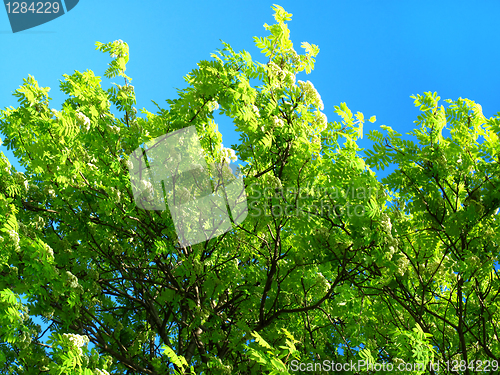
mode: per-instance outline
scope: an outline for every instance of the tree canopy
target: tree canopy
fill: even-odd
[[[97,49],[111,55],[105,78],[122,77],[125,83],[103,90],[100,78],[89,70],[65,76],[59,87],[67,96],[60,110],[50,109],[49,88],[40,87],[32,75],[14,93],[20,104],[0,111],[0,127],[5,145],[14,152],[26,172],[17,172],[2,153],[0,161],[0,366],[1,374],[237,374],[318,373],[333,364],[366,363],[352,373],[404,373],[397,365],[425,364],[415,374],[438,373],[472,374],[476,371],[497,371],[500,353],[499,328],[499,231],[496,213],[500,205],[499,116],[485,119],[480,105],[468,99],[446,100],[446,108],[432,92],[412,96],[420,112],[410,141],[388,126],[367,132],[374,148],[362,151],[356,142],[363,136],[364,114],[353,114],[344,102],[334,108],[341,120],[328,122],[321,97],[311,82],[296,81],[297,73],[312,71],[320,48],[304,41],[302,55],[295,51],[286,22],[293,16],[275,4],[275,25],[263,25],[270,35],[253,39],[267,61],[255,62],[247,51],[235,52],[228,43],[186,76],[187,87],[154,114],[142,108],[138,117],[132,79],[125,74],[129,53],[126,42],[97,43]],[[223,163],[236,156],[246,164],[241,168],[249,210],[246,218],[222,235],[189,246],[180,242],[170,210],[147,210],[137,206],[129,174],[131,153],[152,139],[194,125],[207,163]],[[216,111],[233,119],[241,143],[225,149],[214,116]],[[375,171],[392,165],[396,170],[379,182]],[[373,364],[393,364],[394,370],[374,368]],[[32,319],[41,315],[47,331]],[[442,135],[446,127],[451,137]]]

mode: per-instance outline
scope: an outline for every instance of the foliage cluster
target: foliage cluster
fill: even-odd
[[[495,214],[500,204],[499,117],[485,118],[479,105],[468,99],[448,100],[449,107],[440,106],[437,94],[416,95],[413,99],[422,112],[412,133],[418,142],[407,140],[387,125],[367,133],[375,145],[362,156],[356,141],[363,136],[364,115],[359,112],[354,115],[344,102],[335,108],[342,121],[327,122],[321,98],[311,82],[296,81],[296,74],[313,70],[319,47],[303,42],[304,54],[295,52],[286,23],[292,16],[279,6],[273,6],[276,24],[264,25],[271,35],[254,41],[269,61],[255,62],[247,51],[235,52],[228,44],[186,76],[187,87],[155,114],[143,109],[137,117],[135,92],[125,71],[129,56],[126,42],[98,43],[97,48],[113,57],[106,78],[123,77],[126,83],[104,90],[92,70],[65,75],[60,88],[68,96],[60,110],[49,109],[49,88],[40,87],[31,75],[15,93],[20,105],[0,111],[0,127],[5,145],[12,150],[27,172],[17,172],[2,153],[0,161],[0,370],[1,374],[238,374],[287,373],[292,358],[305,362],[329,360],[340,363],[369,358],[376,362],[405,363],[498,361],[500,355],[499,328],[499,276],[494,265],[498,261],[500,232]],[[128,175],[127,157],[135,148],[160,135],[195,124],[208,163],[228,160],[214,117],[215,110],[232,118],[241,142],[232,148],[242,161],[248,196],[264,214],[277,205],[297,207],[307,215],[251,216],[227,234],[193,246],[180,247],[169,211],[146,211],[135,205]],[[348,215],[342,212],[317,212],[314,208],[323,204],[366,205],[366,215]],[[349,193],[333,198],[327,191],[355,191],[362,188],[373,192],[368,198]],[[380,182],[373,169],[394,165],[396,170]],[[43,342],[41,328],[32,319],[40,315],[48,325],[49,340]],[[276,194],[253,196],[253,192],[272,186]],[[443,137],[443,128],[450,128],[451,138]],[[460,373],[473,374],[469,366]]]

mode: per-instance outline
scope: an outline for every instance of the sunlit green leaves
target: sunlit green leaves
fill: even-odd
[[[107,43],[96,42],[96,50],[99,50],[103,52],[108,52],[113,59],[105,73],[106,78],[112,78],[118,75],[123,77],[130,81],[131,81],[131,78],[125,75],[126,65],[129,59],[129,51],[128,44],[120,40],[118,40],[113,42]]]
[[[320,95],[311,82],[294,82],[299,71],[312,71],[319,47],[303,42],[304,55],[295,53],[286,23],[292,16],[275,4],[275,24],[264,26],[270,35],[253,39],[267,61],[254,61],[247,51],[235,52],[227,42],[210,61],[202,61],[185,77],[186,87],[178,90],[178,96],[153,113],[143,108],[137,116],[135,90],[125,73],[129,47],[121,41],[96,45],[114,59],[104,75],[108,78],[120,76],[125,80],[103,91],[100,79],[90,71],[65,76],[60,88],[68,97],[59,110],[49,108],[47,92],[30,76],[16,93],[21,105],[0,112],[0,125],[6,145],[19,157],[27,173],[18,174],[3,155],[0,161],[0,331],[7,345],[0,345],[0,358],[14,375],[16,363],[54,373],[102,374],[101,368],[113,372],[161,373],[176,372],[236,374],[287,373],[291,360],[331,359],[340,364],[359,357],[371,362],[428,361],[461,346],[458,336],[460,318],[467,354],[483,359],[500,349],[494,333],[500,311],[495,291],[500,288],[498,276],[491,268],[498,260],[499,226],[494,214],[500,205],[498,118],[485,119],[480,106],[465,98],[440,106],[437,93],[412,96],[421,111],[410,141],[386,124],[367,133],[374,146],[361,156],[357,140],[363,137],[366,116],[342,103],[334,108],[339,121],[327,122]],[[213,112],[229,117],[241,137],[234,150],[242,161],[249,213],[245,221],[221,236],[193,246],[180,247],[172,206],[163,211],[142,210],[135,202],[128,174],[129,153],[153,138],[192,125],[196,127],[207,163],[219,162],[227,152]],[[50,352],[41,342],[28,316],[39,315],[51,326]],[[88,334],[98,350],[72,344],[69,334]],[[371,168],[382,169],[397,167],[380,182]],[[22,304],[18,296],[25,294],[30,304]],[[479,338],[471,334],[481,329],[487,333]],[[461,359],[459,351],[447,359]],[[452,137],[446,138],[444,128],[449,128]]]

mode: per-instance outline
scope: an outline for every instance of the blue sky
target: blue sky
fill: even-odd
[[[500,59],[498,17],[500,13],[500,2],[486,0],[476,4],[469,1],[351,1],[286,1],[277,2],[293,15],[289,25],[295,49],[300,52],[301,42],[306,41],[320,46],[315,70],[309,75],[299,74],[298,79],[311,81],[321,95],[329,121],[338,120],[333,107],[345,101],[353,112],[362,111],[366,117],[377,115],[377,123],[365,123],[365,132],[384,124],[403,134],[412,130],[418,113],[409,95],[435,90],[442,99],[468,98],[481,104],[486,117],[494,116],[499,111]],[[52,108],[60,109],[65,98],[58,87],[62,75],[89,69],[103,78],[103,87],[108,88],[111,82],[122,84],[121,78],[105,79],[103,74],[110,60],[109,56],[95,50],[95,41],[106,42],[121,39],[130,45],[130,58],[126,74],[133,78],[138,109],[145,108],[152,112],[156,109],[151,100],[167,108],[165,101],[176,97],[176,88],[186,87],[183,77],[202,59],[210,59],[210,54],[222,46],[219,39],[231,44],[234,50],[248,50],[256,61],[265,62],[264,57],[254,45],[252,36],[267,36],[263,23],[273,24],[271,1],[193,1],[82,0],[71,12],[41,26],[14,34],[11,30],[6,11],[0,10],[0,108],[18,105],[12,93],[30,73],[42,87],[51,86]],[[220,119],[220,129],[225,147],[238,142],[238,136],[228,119]],[[0,146],[11,162],[21,171],[11,152]],[[363,148],[371,144],[366,138],[359,143]]]
[[[365,123],[365,131],[386,124],[402,134],[412,130],[418,112],[409,95],[435,90],[443,99],[465,97],[480,103],[486,116],[494,116],[500,108],[499,102],[500,72],[497,67],[500,55],[497,16],[500,12],[500,2],[489,1],[473,4],[468,1],[371,2],[365,1],[312,1],[282,1],[278,4],[294,15],[289,25],[295,49],[299,51],[301,42],[307,41],[320,47],[315,70],[310,74],[301,73],[297,79],[312,81],[325,103],[325,113],[330,121],[340,119],[333,112],[333,106],[345,101],[353,112],[360,111],[366,116],[377,115],[377,123]],[[183,77],[202,59],[210,59],[210,54],[221,47],[220,39],[231,44],[235,50],[245,49],[250,52],[255,60],[266,61],[253,44],[252,36],[265,36],[264,23],[273,23],[271,1],[179,1],[127,1],[107,0],[103,2],[82,0],[73,10],[58,19],[28,30],[12,34],[5,10],[0,12],[0,108],[18,104],[11,93],[22,84],[22,78],[33,75],[42,87],[51,86],[52,108],[60,109],[65,97],[57,88],[62,75],[90,69],[102,77],[110,57],[95,50],[95,41],[106,42],[121,39],[130,45],[130,58],[127,73],[133,80],[137,97],[137,107],[156,112],[152,100],[166,107],[165,99],[176,97],[176,88],[185,88]],[[220,118],[220,128],[225,146],[237,143],[238,137],[229,119]],[[103,86],[107,88],[111,82],[122,84],[120,77],[110,80],[103,77]],[[366,137],[360,143],[362,147],[369,147]],[[0,147],[13,163],[13,155]]]

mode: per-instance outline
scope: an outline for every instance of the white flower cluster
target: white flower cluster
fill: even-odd
[[[28,229],[25,224],[21,223],[18,223],[19,229],[19,233],[26,236],[27,235],[29,235]]]
[[[381,219],[381,224],[383,225],[384,229],[387,233],[391,233],[392,228],[392,224],[388,215],[383,215]]]
[[[68,276],[69,286],[73,288],[77,288],[78,286],[78,278],[70,272],[66,270],[67,278]]]
[[[65,333],[62,335],[69,339],[69,341],[73,343],[74,346],[78,347],[82,347],[88,343],[89,343],[89,339],[86,335],[70,334]]]
[[[29,185],[28,181],[25,176],[24,173],[20,172],[16,172],[13,176],[15,181],[19,184],[23,184],[26,190],[27,191],[28,191]]]
[[[256,117],[260,117],[259,109],[254,105],[252,105],[252,109],[256,116]]]
[[[54,309],[50,308],[50,310],[46,310],[42,312],[42,316],[50,320],[53,316],[55,311]]]
[[[406,257],[402,257],[397,260],[397,264],[398,268],[397,273],[401,276],[403,276],[408,268],[409,262],[409,261]]]
[[[268,71],[270,71],[273,75],[278,76],[282,73],[282,71],[280,67],[276,64],[274,62],[270,62],[268,65]]]
[[[395,253],[399,243],[397,237],[393,237],[392,232],[392,224],[390,219],[387,214],[382,214],[380,221],[381,226],[386,235],[383,241],[385,244],[385,248],[387,251],[386,255],[386,259],[392,259]],[[400,270],[397,272],[404,274],[408,265],[408,261],[405,257],[404,260],[399,259],[398,263]],[[403,266],[403,268],[400,267]]]
[[[78,111],[76,115],[81,125],[85,126],[86,130],[88,131],[90,128],[90,123],[91,125],[90,119],[86,117],[83,113],[79,112]]]
[[[316,111],[315,114],[315,122],[318,127],[320,132],[327,128],[327,116],[323,113],[319,111]]]
[[[120,47],[125,44],[124,43],[123,40],[119,39],[120,40],[116,40],[112,43],[115,45],[113,46]],[[110,56],[113,58],[119,57],[120,55],[119,53],[118,55],[114,53]]]
[[[111,190],[111,194],[110,195],[118,202],[122,201],[121,200],[121,192],[120,190],[113,187],[111,187],[110,190]]]
[[[10,237],[12,242],[10,243],[13,243],[16,249],[20,248],[19,247],[20,240],[19,236],[17,232],[13,230],[9,230],[8,233],[9,237]]]
[[[4,171],[10,175],[12,174],[10,168],[11,170],[11,165],[7,158],[2,158],[0,162],[4,167]]]
[[[89,338],[85,335],[70,334],[64,333],[63,336],[69,339],[73,346],[77,347],[79,350],[79,354],[81,355],[83,354],[81,348],[85,345],[89,343]]]
[[[118,84],[116,85],[119,91],[122,91],[126,93],[129,92],[133,92],[134,90],[134,86],[132,85],[126,84],[128,85],[118,85]]]
[[[33,223],[35,223],[35,225],[37,228],[42,227],[46,224],[46,220],[42,217],[37,215],[36,220],[32,220]]]
[[[120,127],[116,126],[114,126],[110,125],[109,128],[110,129],[112,133],[117,134],[120,132]]]
[[[210,101],[212,102],[208,102],[207,104],[209,112],[213,112],[214,110],[218,110],[219,108],[219,104],[215,101]]]
[[[143,195],[145,195],[149,197],[152,197],[154,192],[153,189],[152,183],[148,180],[144,180],[144,179],[140,181],[139,193],[143,193]]]
[[[305,99],[307,104],[312,104],[322,110],[324,109],[324,106],[320,95],[317,91],[314,86],[310,81],[304,82],[300,80],[299,79],[298,83],[305,95]]]
[[[469,257],[468,262],[470,264],[476,267],[482,264],[480,258],[475,255],[473,255]]]
[[[284,70],[284,81],[287,86],[291,86],[295,85],[296,81],[296,77],[295,74],[289,71]]]
[[[316,282],[322,286],[324,287],[325,291],[329,289],[331,286],[327,279],[325,277],[321,272],[319,272],[316,277]]]
[[[126,91],[134,91],[135,89],[133,85],[126,85],[125,88]]]
[[[234,150],[230,148],[225,148],[222,143],[221,146],[221,154],[223,159],[225,163],[229,164],[231,160],[233,162],[237,160],[237,157]]]
[[[284,125],[284,124],[282,119],[274,115],[272,117],[273,123],[275,127],[283,127]]]
[[[32,341],[32,337],[31,336],[28,332],[24,331],[22,332],[21,333],[21,337],[19,337],[19,344],[20,348],[24,348],[28,346]]]
[[[443,261],[443,263],[442,264],[440,259],[437,259],[431,263],[429,263],[427,267],[424,269],[424,273],[430,275],[435,273],[435,276],[439,277],[443,277],[445,276],[453,270],[453,266],[445,266]],[[475,265],[476,266],[480,264],[480,260],[476,256],[472,256],[470,259],[470,263]],[[448,257],[445,258],[448,259]]]
[[[177,192],[176,199],[178,199],[178,201],[183,202],[190,201],[191,199],[191,194],[189,190],[185,187],[181,187],[183,188],[181,190]]]
[[[264,175],[264,183],[271,188],[277,188],[281,189],[282,187],[282,185],[281,180],[277,177],[269,173],[268,173]]]
[[[482,107],[480,104],[476,103],[475,103],[473,107],[473,110],[476,115],[483,116]]]
[[[268,65],[268,71],[274,76],[279,78],[283,80],[287,86],[292,86],[295,84],[296,80],[295,74],[291,72],[286,70],[282,70],[278,65],[271,61]]]
[[[291,59],[293,64],[295,65],[299,65],[300,61],[299,55],[298,55],[296,51],[292,48],[290,50],[288,54]]]
[[[44,243],[44,247],[46,251],[49,255],[49,258],[53,259],[54,258],[54,254],[53,250],[48,244]]]

